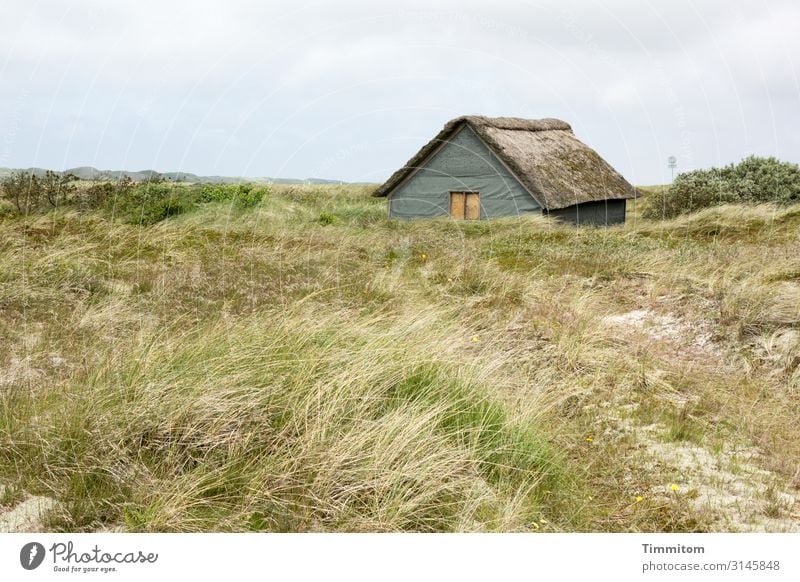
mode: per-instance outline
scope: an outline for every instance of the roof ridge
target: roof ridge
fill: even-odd
[[[490,117],[474,115],[467,115],[456,119],[462,120],[471,124],[503,130],[536,131],[572,131],[571,126],[565,121],[555,118],[530,119],[514,117]]]

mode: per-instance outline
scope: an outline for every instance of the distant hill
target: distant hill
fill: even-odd
[[[137,171],[121,170],[101,170],[88,166],[82,166],[68,169],[62,173],[72,173],[82,180],[91,181],[113,181],[128,177],[135,181],[143,181],[159,176],[167,180],[178,182],[201,183],[230,183],[249,182],[299,184],[307,183],[318,184],[343,184],[347,182],[316,178],[299,179],[291,178],[249,177],[214,176],[199,176],[195,174],[186,172],[158,172],[154,170],[141,170]],[[42,168],[27,168],[23,170],[39,176],[44,175],[47,170]],[[17,169],[7,168],[0,168],[0,178],[7,176]]]

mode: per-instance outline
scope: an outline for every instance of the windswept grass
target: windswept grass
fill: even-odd
[[[150,227],[116,221],[103,212],[55,211],[41,216],[0,218],[0,480],[14,490],[56,497],[62,508],[50,515],[50,528],[72,531],[120,526],[132,531],[576,531],[681,531],[713,529],[714,518],[683,499],[655,494],[681,476],[648,456],[633,426],[662,426],[665,441],[722,451],[733,443],[762,450],[761,465],[789,484],[798,478],[798,344],[800,284],[797,279],[800,212],[797,208],[724,206],[660,223],[641,219],[610,229],[574,228],[536,217],[459,224],[445,220],[402,222],[386,220],[384,201],[372,199],[369,187],[289,187],[277,187],[254,205],[216,199]],[[655,328],[627,323],[639,312],[661,317]]]
[[[3,428],[14,435],[15,446],[3,456],[25,475],[52,474],[58,496],[67,500],[66,528],[97,527],[115,513],[135,529],[170,530],[237,529],[321,530],[376,530],[523,529],[544,510],[544,490],[558,490],[565,479],[564,466],[537,428],[521,420],[487,390],[486,370],[499,362],[472,362],[463,367],[452,362],[456,329],[436,328],[437,314],[424,312],[412,321],[342,312],[317,316],[296,310],[287,313],[267,312],[240,322],[219,322],[185,331],[179,322],[106,352],[88,375],[71,378],[66,394],[54,395],[33,426],[14,426],[9,418]]]

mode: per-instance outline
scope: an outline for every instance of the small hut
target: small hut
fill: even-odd
[[[578,224],[607,225],[625,222],[626,199],[635,198],[635,188],[593,150],[576,138],[569,124],[557,119],[532,120],[504,117],[463,116],[449,121],[441,131],[376,191],[375,196],[387,196],[389,216],[400,218],[449,217],[460,220],[478,220],[504,216],[541,213]]]

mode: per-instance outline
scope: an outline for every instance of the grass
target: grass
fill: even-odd
[[[673,469],[651,462],[627,423],[664,425],[668,441],[694,443],[720,450],[730,442],[761,449],[760,463],[781,482],[793,481],[800,458],[798,392],[800,377],[785,334],[800,327],[800,286],[797,281],[799,208],[725,206],[663,222],[645,221],[636,206],[626,226],[603,229],[568,227],[536,216],[465,224],[442,220],[399,222],[385,218],[385,201],[371,198],[367,187],[275,187],[255,205],[213,200],[151,226],[118,222],[102,212],[55,211],[34,217],[0,217],[0,480],[16,491],[57,497],[62,508],[49,516],[49,528],[77,532],[117,526],[136,531],[693,531],[713,528],[713,518],[686,500],[652,493],[675,478]],[[640,309],[679,317],[684,331],[710,327],[716,352],[711,355],[675,338],[652,340],[653,329],[616,329],[603,318]]]

